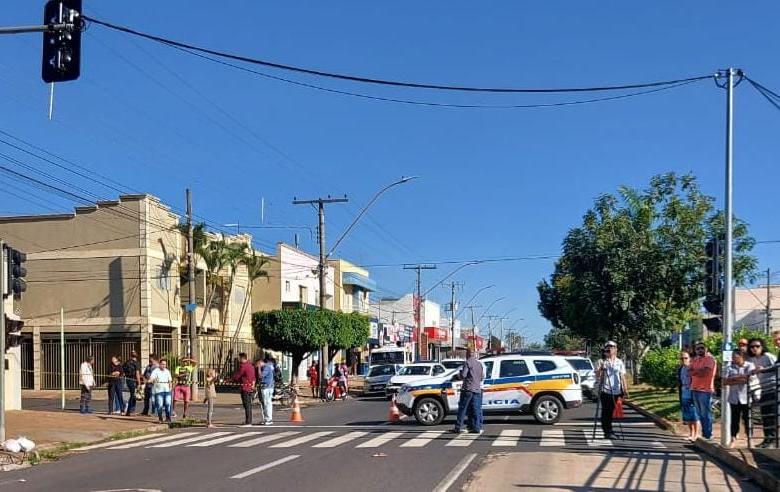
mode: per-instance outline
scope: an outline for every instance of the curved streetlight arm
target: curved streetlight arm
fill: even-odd
[[[469,262],[462,265],[455,269],[433,285],[433,286],[423,293],[422,296],[424,298],[433,290],[441,284],[446,280],[465,267],[479,263],[480,262]]]
[[[328,253],[325,256],[326,261],[331,256],[341,242],[349,233],[378,198],[389,189],[393,187],[419,178],[419,176],[411,176],[409,177],[403,177],[399,180],[386,186],[377,192],[363,208],[344,232],[335,242]]]
[[[491,284],[480,289],[463,305],[466,306],[470,306],[471,304],[478,295],[482,292],[493,287],[495,287],[495,284]],[[458,315],[456,319],[463,315],[464,310],[460,312],[462,313]]]
[[[482,318],[484,318],[487,313],[493,305],[502,300],[506,299],[506,297],[502,297],[495,300],[484,310],[482,314],[477,320],[477,321],[474,323],[478,325]]]

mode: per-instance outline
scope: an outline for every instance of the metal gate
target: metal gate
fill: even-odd
[[[79,366],[90,355],[95,356],[95,364],[93,369],[98,387],[105,383],[111,356],[118,355],[123,361],[129,359],[130,352],[134,350],[140,353],[140,339],[105,339],[95,340],[87,338],[65,340],[65,389],[79,389]],[[59,389],[61,385],[61,373],[60,369],[61,359],[61,348],[59,339],[41,339],[41,389]]]

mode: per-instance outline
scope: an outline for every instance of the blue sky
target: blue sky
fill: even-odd
[[[326,93],[253,76],[92,25],[83,39],[82,78],[56,87],[54,121],[46,120],[47,87],[40,79],[40,35],[0,37],[0,129],[115,179],[126,187],[154,194],[182,209],[185,187],[193,187],[196,212],[216,223],[259,224],[261,196],[266,202],[266,224],[314,226],[317,214],[310,208],[290,205],[293,197],[349,194],[350,204],[329,206],[327,229],[332,242],[376,190],[405,174],[423,177],[387,193],[339,249],[341,257],[368,265],[559,253],[561,240],[597,196],[622,184],[644,186],[653,174],[671,171],[696,173],[705,192],[723,199],[724,92],[708,81],[657,94],[604,103],[551,109],[473,110],[400,105]],[[225,2],[218,5],[189,1],[115,3],[85,1],[86,14],[176,39],[289,64],[380,78],[462,85],[540,87],[605,85],[671,79],[712,73],[717,69],[735,65],[775,91],[780,89],[776,27],[780,6],[777,2],[517,2]],[[736,90],[735,210],[759,240],[780,239],[775,211],[780,115],[746,83]],[[453,279],[466,283],[460,296],[465,300],[483,286],[496,284],[476,299],[483,306],[505,295],[492,312],[498,315],[515,308],[511,315],[532,339],[540,339],[550,326],[538,315],[535,284],[552,271],[552,259],[464,267]],[[369,87],[267,70],[300,81],[380,96],[455,103],[522,104],[575,99],[579,96],[468,95]],[[0,213],[68,210],[72,203],[37,190],[29,200],[3,199]],[[395,266],[371,268],[385,295],[407,293],[414,285],[413,273]],[[6,0],[2,24],[32,24],[41,21],[43,2]],[[757,245],[760,267],[780,270],[780,245]],[[107,198],[116,193],[26,158],[25,160]],[[278,240],[292,241],[293,230],[257,231],[258,245],[267,249]],[[453,267],[445,265],[423,277],[426,287],[447,274]],[[438,287],[431,295],[445,303],[448,292]],[[314,252],[316,244],[303,234],[302,247]],[[0,191],[16,185],[0,175]]]

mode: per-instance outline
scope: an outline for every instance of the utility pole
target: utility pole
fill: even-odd
[[[765,330],[767,337],[770,333],[771,329],[771,319],[772,315],[771,310],[771,292],[770,283],[771,273],[771,269],[768,268],[766,274],[767,272],[767,279],[766,292],[767,296],[766,307],[766,325]]]
[[[416,350],[417,356],[417,360],[420,360],[422,355],[421,338],[422,326],[421,309],[422,303],[421,274],[421,270],[436,269],[436,265],[424,264],[419,264],[415,265],[404,265],[403,270],[416,270],[417,301],[414,307],[415,314],[416,328],[415,326],[417,345]]]
[[[200,360],[197,336],[196,316],[195,275],[194,236],[194,232],[192,206],[192,195],[191,190],[187,187],[186,192],[187,234],[187,260],[188,272],[187,276],[188,294],[188,304],[187,309],[188,313],[189,353],[189,357],[196,360]],[[192,388],[193,398],[198,399],[198,394],[197,371],[193,371],[192,378]],[[208,310],[209,307],[204,304],[204,309]]]
[[[726,79],[725,85],[718,85],[726,88],[726,104],[725,187],[725,254],[724,287],[723,326],[724,344],[723,349],[723,370],[724,378],[727,366],[726,362],[732,349],[733,321],[733,191],[733,118],[734,104],[733,91],[735,84],[735,75],[741,80],[744,76],[741,69],[729,68],[718,72],[717,79]],[[721,432],[721,443],[725,447],[730,444],[730,434],[731,414],[729,405],[722,405]],[[729,386],[723,386],[721,401],[728,401]]]
[[[0,443],[4,442],[6,438],[5,413],[5,332],[5,308],[6,272],[6,250],[4,241],[0,240],[0,283],[0,321]]]
[[[454,281],[449,284],[451,291],[451,298],[450,309],[451,313],[450,326],[451,348],[451,352],[450,357],[453,358],[456,356],[455,337],[455,329],[456,309],[455,296],[456,288],[462,287],[464,285]]]
[[[326,198],[320,198],[312,200],[300,200],[294,199],[292,203],[295,205],[312,205],[316,204],[318,209],[319,239],[319,258],[318,267],[319,289],[319,307],[322,312],[326,309],[326,276],[327,270],[326,261],[325,238],[325,205],[333,203],[344,203],[348,201],[347,197],[339,198],[333,198],[329,196]],[[328,345],[326,341],[320,349],[319,360],[320,397],[324,399],[325,392],[327,385],[327,380],[326,375],[329,363],[328,358]]]
[[[464,307],[464,309],[469,309],[471,312],[471,320],[472,334],[473,340],[469,344],[472,349],[476,351],[477,346],[476,345],[477,330],[475,324],[474,309],[482,307],[481,305],[469,305]]]

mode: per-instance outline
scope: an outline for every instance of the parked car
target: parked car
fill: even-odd
[[[593,364],[589,358],[577,356],[567,356],[566,359],[573,368],[578,371],[580,378],[580,383],[582,388],[583,396],[584,396],[594,401],[598,398],[595,391],[596,376]]]
[[[441,360],[441,364],[448,369],[453,369],[460,370],[465,361],[464,359],[450,358],[452,359],[445,359]]]
[[[479,359],[485,370],[482,404],[483,413],[512,413],[531,414],[540,423],[550,425],[560,420],[564,410],[582,405],[582,392],[579,375],[562,356],[507,354]],[[418,380],[404,384],[399,390],[396,401],[400,411],[409,416],[414,416],[418,423],[428,426],[440,424],[447,414],[457,413],[462,381],[452,381],[452,374],[444,374],[439,377]]]
[[[441,376],[449,371],[440,363],[416,363],[405,365],[399,370],[397,375],[391,377],[387,384],[385,391],[387,398],[391,399],[402,385],[424,379],[437,376]],[[454,371],[449,372],[454,373]]]
[[[388,382],[390,378],[396,375],[402,366],[399,364],[383,364],[370,367],[364,380],[363,391],[364,396],[371,394],[384,393]]]

